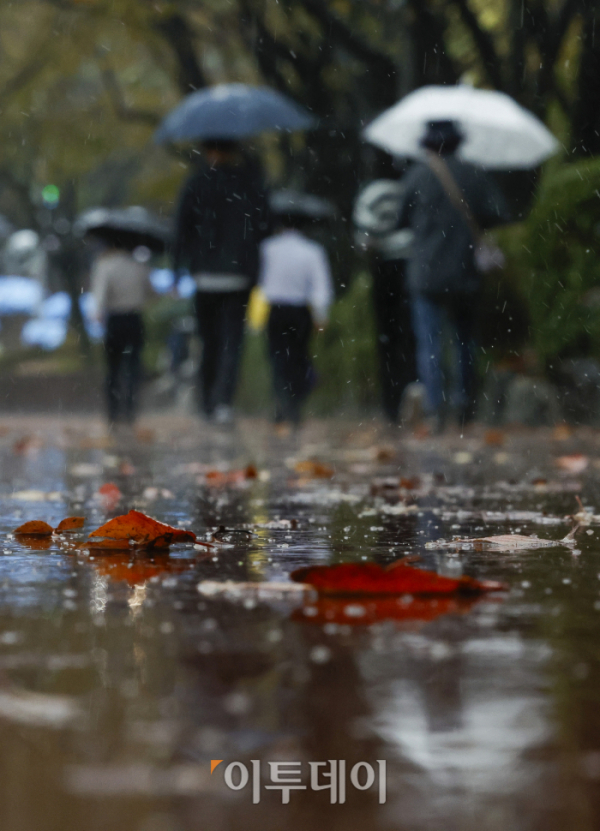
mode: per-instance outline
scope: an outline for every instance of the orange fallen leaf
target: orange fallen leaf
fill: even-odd
[[[573,430],[566,424],[558,424],[554,429],[552,433],[552,438],[557,441],[565,441],[569,439],[573,434]]]
[[[14,533],[18,535],[36,536],[38,537],[43,536],[50,536],[53,532],[54,528],[44,521],[29,521],[18,527]]]
[[[175,528],[166,524],[157,521],[139,511],[132,510],[127,514],[113,518],[90,534],[90,538],[96,537],[120,540],[131,540],[137,545],[165,547],[172,543],[185,542],[196,542],[196,536],[193,532]]]
[[[477,599],[460,597],[444,596],[432,598],[416,597],[372,597],[363,599],[359,602],[348,598],[321,596],[314,602],[294,610],[291,617],[298,622],[321,625],[329,623],[344,625],[368,625],[385,620],[428,622],[444,615],[453,614],[465,614],[477,603]]]
[[[109,482],[101,486],[98,490],[98,494],[100,497],[103,507],[107,511],[112,511],[116,506],[122,497],[122,493],[116,484]]]
[[[506,438],[505,434],[502,430],[496,429],[490,429],[486,431],[484,437],[484,441],[486,445],[491,446],[502,446],[504,443]]]
[[[63,519],[55,529],[57,533],[61,533],[74,531],[83,528],[85,521],[85,517],[69,517],[64,519]]]
[[[565,472],[575,475],[583,472],[588,466],[589,462],[589,458],[585,455],[581,453],[575,453],[575,454],[560,456],[555,459],[555,465]]]
[[[475,594],[490,591],[497,591],[504,588],[503,584],[490,581],[479,581],[470,577],[450,578],[407,565],[401,560],[385,568],[373,563],[356,564],[347,563],[331,566],[316,566],[301,568],[291,573],[291,580],[312,585],[320,594],[331,595],[428,595]]]
[[[207,484],[214,487],[218,487],[230,485],[238,485],[250,479],[256,479],[258,476],[257,468],[253,465],[248,465],[245,469],[229,471],[221,471],[214,469],[209,470],[204,473],[204,478]]]
[[[24,436],[17,440],[13,445],[13,452],[18,455],[28,455],[39,450],[42,445],[42,442],[40,438],[36,436]]]
[[[297,462],[294,466],[295,472],[304,476],[314,478],[331,478],[336,474],[333,468],[323,463],[316,460],[306,460]]]

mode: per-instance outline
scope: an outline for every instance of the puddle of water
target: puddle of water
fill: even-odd
[[[494,448],[469,447],[469,463],[452,447],[407,443],[397,456],[348,447],[332,427],[329,460],[320,442],[320,457],[336,467],[333,480],[301,480],[276,447],[259,446],[265,476],[217,488],[205,485],[201,465],[241,466],[251,460],[247,437],[212,440],[210,433],[183,447],[175,442],[104,450],[42,445],[30,457],[15,457],[10,440],[0,447],[0,761],[3,785],[0,816],[1,831],[194,831],[202,829],[407,829],[531,829],[587,831],[596,827],[596,794],[600,771],[600,730],[597,724],[600,672],[600,526],[582,530],[575,551],[558,547],[529,551],[430,551],[424,546],[433,540],[516,532],[560,539],[570,527],[562,518],[576,510],[573,478],[556,476],[546,442],[529,440],[510,450],[511,462],[493,463]],[[248,593],[240,597],[197,592],[199,581],[283,581],[297,566],[344,561],[389,563],[406,553],[421,555],[421,564],[453,577],[465,573],[508,583],[509,594],[463,606],[454,601],[430,601],[314,603],[305,613],[298,595]],[[137,507],[166,522],[193,527],[199,534],[217,525],[254,528],[253,540],[203,557],[184,547],[154,557],[68,553],[52,542],[47,550],[25,549],[10,534],[21,521],[40,518],[54,524],[69,514],[85,514],[89,531],[107,518],[96,492],[103,482],[115,481],[124,495],[115,513]],[[310,763],[345,762],[345,802],[330,805],[331,791],[311,789]],[[226,767],[237,760],[251,773],[261,766],[260,803],[253,804],[252,781],[236,792],[225,784]],[[284,806],[281,790],[267,789],[275,762],[294,762],[301,779]],[[359,786],[382,759],[387,763],[385,805],[377,784],[360,791],[350,778],[356,767]],[[593,465],[583,475],[583,502],[600,510],[600,492]],[[420,484],[399,497],[392,486],[371,487],[373,479],[420,476]],[[530,482],[533,468],[546,474],[551,487]],[[319,784],[327,784],[328,766],[319,766]],[[211,776],[211,760],[223,760]]]

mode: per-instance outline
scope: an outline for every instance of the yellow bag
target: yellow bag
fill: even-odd
[[[247,309],[247,320],[250,328],[257,332],[262,331],[266,325],[269,314],[269,303],[260,287],[256,286],[252,289]]]

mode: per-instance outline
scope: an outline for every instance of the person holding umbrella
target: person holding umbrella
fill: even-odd
[[[246,158],[239,144],[231,140],[217,139],[201,143],[202,158],[196,170],[183,186],[177,215],[174,254],[174,268],[177,275],[185,268],[191,273],[196,285],[194,302],[199,334],[203,343],[199,388],[201,408],[206,417],[222,425],[231,422],[233,415],[232,406],[243,345],[244,323],[250,292],[258,277],[259,245],[269,228],[267,195],[260,167]]]
[[[365,139],[397,157],[412,158],[418,161],[403,179],[406,189],[399,222],[414,231],[413,255],[408,265],[408,282],[417,347],[417,367],[419,377],[426,387],[433,428],[440,425],[444,415],[444,389],[441,365],[441,332],[445,325],[452,333],[459,355],[459,373],[453,397],[461,422],[471,418],[474,410],[474,362],[473,339],[482,272],[501,264],[502,253],[485,243],[481,230],[510,219],[504,199],[485,169],[512,171],[536,167],[559,150],[560,145],[543,123],[509,96],[496,91],[477,89],[465,84],[421,87],[378,116],[363,132]]]
[[[222,84],[190,95],[165,119],[156,136],[157,142],[199,140],[201,157],[198,167],[182,188],[177,216],[174,261],[176,275],[188,268],[196,284],[195,308],[203,350],[199,380],[200,404],[205,416],[221,424],[231,423],[233,416],[232,406],[243,345],[244,322],[250,291],[257,281],[259,262],[259,243],[268,235],[270,222],[267,195],[260,167],[245,156],[240,141],[265,130],[304,129],[312,124],[312,118],[293,102],[273,90],[241,84]]]
[[[447,414],[445,385],[442,367],[442,332],[449,331],[457,358],[454,388],[450,394],[450,402],[461,424],[472,420],[475,409],[475,363],[474,340],[481,280],[475,255],[480,235],[479,229],[510,220],[504,198],[489,176],[473,165],[459,160],[455,154],[463,137],[454,121],[442,120],[429,123],[422,138],[422,144],[427,153],[425,162],[415,164],[404,177],[405,190],[399,213],[399,227],[410,227],[414,234],[413,253],[408,265],[408,279],[413,325],[417,346],[417,367],[419,379],[426,387],[430,427],[434,433],[441,429]]]
[[[107,368],[106,388],[108,419],[112,428],[121,421],[132,426],[137,413],[141,374],[141,356],[144,343],[143,309],[153,293],[149,277],[150,271],[148,264],[152,249],[157,252],[163,251],[170,233],[164,224],[150,215],[145,209],[138,206],[125,209],[94,209],[82,214],[76,227],[87,236],[98,240],[103,247],[93,264],[90,276],[97,317],[105,326],[104,344]]]

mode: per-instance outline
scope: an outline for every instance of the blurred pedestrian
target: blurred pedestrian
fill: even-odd
[[[401,180],[379,179],[372,182],[361,191],[354,206],[353,218],[357,231],[357,243],[368,252],[372,279],[372,297],[375,316],[382,406],[387,419],[394,424],[398,422],[401,400],[406,387],[416,380],[415,341],[412,326],[409,294],[406,283],[406,262],[411,253],[412,231],[405,229],[398,230],[399,213],[404,187]]]
[[[203,349],[199,377],[200,406],[206,416],[222,424],[231,422],[233,415],[232,407],[243,344],[244,322],[250,291],[258,279],[259,243],[268,232],[269,219],[266,192],[259,166],[246,158],[237,142],[229,140],[210,140],[201,145],[202,157],[198,168],[183,186],[177,219],[174,265],[177,275],[186,267],[196,282],[195,309]]]
[[[95,259],[91,272],[91,284],[96,306],[96,314],[105,326],[104,344],[107,369],[106,388],[107,406],[109,423],[114,426],[121,420],[130,425],[134,422],[138,407],[138,397],[141,378],[141,356],[144,343],[143,309],[152,292],[147,262],[139,262],[130,250],[120,247],[116,241]]]
[[[262,242],[260,285],[270,305],[270,312],[267,327],[269,355],[272,366],[276,406],[275,421],[281,432],[300,423],[302,406],[314,385],[314,371],[309,353],[309,342],[314,328],[322,330],[327,323],[328,313],[333,297],[333,289],[329,261],[324,247],[306,236],[301,230],[304,220],[296,215],[284,215],[279,218],[279,232]]]
[[[443,331],[449,332],[457,367],[449,397],[450,406],[462,424],[474,418],[476,399],[475,335],[481,289],[481,262],[475,257],[481,241],[481,230],[509,219],[505,200],[493,181],[482,169],[458,159],[455,153],[463,138],[456,124],[451,121],[434,121],[429,124],[422,139],[427,155],[425,162],[416,162],[404,178],[405,188],[398,225],[411,228],[414,234],[413,253],[408,265],[408,286],[411,298],[412,319],[417,345],[417,368],[419,380],[425,385],[430,426],[433,431],[440,430],[447,415],[445,381],[442,365]]]

